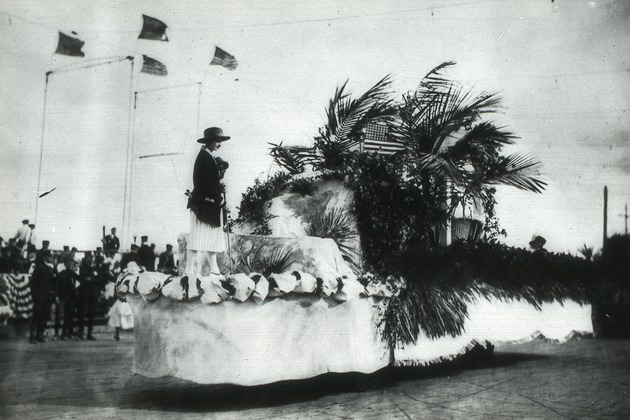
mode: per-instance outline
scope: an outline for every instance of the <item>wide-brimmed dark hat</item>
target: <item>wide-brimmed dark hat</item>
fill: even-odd
[[[220,142],[225,141],[231,138],[230,136],[225,136],[222,129],[218,127],[211,127],[204,130],[204,137],[197,140],[197,142],[205,144],[209,142]]]

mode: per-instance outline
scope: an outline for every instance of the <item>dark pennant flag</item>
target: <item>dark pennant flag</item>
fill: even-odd
[[[57,54],[80,57],[84,57],[86,55],[81,50],[85,42],[77,38],[74,38],[60,32],[59,33],[59,39],[57,48],[55,52]]]
[[[168,38],[165,33],[167,26],[165,23],[157,19],[145,15],[141,15],[143,16],[143,24],[141,32],[138,38],[141,39],[153,40],[162,41],[168,42]]]

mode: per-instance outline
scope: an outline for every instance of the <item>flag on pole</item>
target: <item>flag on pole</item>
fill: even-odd
[[[71,37],[59,31],[59,39],[57,48],[55,52],[57,54],[80,57],[84,57],[86,55],[81,50],[84,44],[80,39]]]
[[[143,66],[140,72],[158,76],[167,76],[167,69],[165,65],[159,61],[149,57],[143,54]]]
[[[210,64],[213,65],[220,65],[234,71],[238,65],[238,63],[235,58],[235,57],[231,55],[217,46],[216,45],[215,50],[214,57]]]
[[[147,16],[143,14],[143,24],[141,32],[138,38],[141,39],[153,40],[162,41],[168,42],[168,38],[165,33],[167,26],[165,23],[157,19]]]

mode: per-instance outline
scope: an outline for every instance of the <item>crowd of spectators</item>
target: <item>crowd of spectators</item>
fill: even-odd
[[[103,299],[107,284],[114,281],[118,275],[132,260],[147,271],[156,271],[156,259],[158,271],[170,274],[177,274],[177,267],[171,244],[166,244],[166,251],[156,256],[155,244],[148,244],[148,236],[141,236],[141,246],[132,244],[129,252],[123,253],[120,248],[120,241],[116,234],[116,228],[111,228],[111,233],[102,239],[103,246],[92,250],[79,251],[76,247],[63,246],[63,250],[51,250],[49,241],[43,240],[39,249],[34,241],[34,225],[25,219],[15,235],[6,241],[0,237],[0,272],[18,274],[30,273],[30,286],[33,305],[30,327],[29,342],[34,343],[42,343],[47,341],[45,332],[52,314],[54,318],[54,339],[67,340],[95,340],[93,333],[94,320],[97,306]]]

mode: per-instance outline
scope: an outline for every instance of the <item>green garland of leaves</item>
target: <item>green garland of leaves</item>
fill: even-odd
[[[389,271],[380,276],[395,272],[407,280],[407,288],[390,300],[385,311],[383,321],[383,334],[390,345],[416,343],[420,330],[429,338],[438,338],[448,335],[457,336],[463,331],[468,312],[468,306],[480,297],[487,298],[493,297],[504,300],[523,300],[538,309],[545,303],[569,299],[581,303],[587,303],[596,298],[600,275],[596,265],[583,259],[566,254],[541,251],[533,252],[496,243],[475,243],[457,242],[448,247],[442,247],[411,250],[397,259],[389,261]]]

